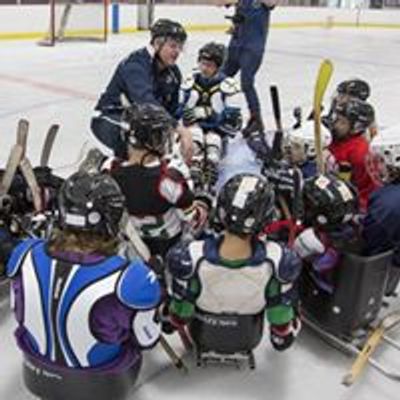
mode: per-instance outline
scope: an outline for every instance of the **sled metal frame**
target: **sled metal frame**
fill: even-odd
[[[219,353],[215,351],[202,351],[196,347],[195,351],[196,363],[197,367],[205,367],[209,364],[227,365],[231,365],[236,367],[239,369],[243,367],[247,364],[250,369],[253,370],[256,368],[256,364],[254,355],[252,351],[232,353],[233,354],[227,354]]]
[[[347,355],[352,356],[356,356],[360,354],[362,348],[368,337],[369,330],[376,327],[370,326],[364,331],[364,335],[361,337],[356,335],[354,338],[346,337],[341,338],[326,330],[319,324],[311,319],[307,315],[303,315],[302,320],[305,326],[306,326],[327,344]],[[400,382],[400,370],[396,370],[372,357],[368,357],[368,362],[370,365],[386,377],[392,380]],[[400,342],[393,339],[385,333],[383,336],[383,341],[394,350],[400,351]]]

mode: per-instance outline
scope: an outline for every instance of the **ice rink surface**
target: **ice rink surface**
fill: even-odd
[[[61,129],[52,154],[51,163],[53,167],[65,165],[75,160],[83,143],[87,140],[91,111],[99,94],[105,87],[117,63],[131,51],[145,44],[147,40],[147,33],[114,37],[106,44],[84,43],[67,43],[51,48],[40,47],[32,42],[1,42],[0,50],[0,166],[4,164],[11,145],[15,140],[15,131],[18,119],[23,117],[29,119],[31,126],[28,148],[33,164],[38,161],[44,134],[51,123],[61,123]],[[292,351],[280,354],[272,350],[267,336],[256,352],[256,371],[211,367],[204,369],[196,368],[189,355],[184,357],[190,368],[190,374],[184,376],[173,368],[159,347],[146,356],[144,367],[131,399],[194,400],[198,399],[311,400],[398,400],[400,396],[400,384],[386,379],[369,367],[361,380],[348,390],[340,384],[343,375],[351,363],[351,359],[332,349],[304,329]],[[382,132],[399,124],[398,101],[400,90],[400,38],[397,30],[305,29],[301,30],[274,30],[270,32],[267,54],[257,77],[257,85],[267,126],[273,127],[268,86],[273,83],[279,86],[285,124],[292,125],[292,107],[302,106],[307,114],[312,102],[314,82],[321,59],[327,57],[333,61],[335,68],[333,79],[327,91],[331,94],[337,82],[352,77],[367,79],[372,88],[371,102],[376,108],[378,124]],[[20,369],[21,359],[13,340],[13,319],[4,306],[0,310],[0,399],[15,400],[28,400],[32,398],[23,387]],[[195,63],[197,50],[201,45],[210,40],[227,41],[228,37],[222,33],[192,33],[180,62],[183,72],[189,72]],[[393,362],[400,369],[400,356],[387,352],[381,355]],[[184,351],[176,338],[171,338],[172,343],[180,353]]]

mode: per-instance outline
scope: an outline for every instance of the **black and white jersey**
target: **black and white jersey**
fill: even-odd
[[[179,169],[166,162],[156,162],[144,165],[131,165],[124,163],[114,164],[111,169],[111,173],[118,183],[126,199],[127,208],[134,224],[143,239],[157,238],[166,240],[174,237],[180,233],[182,228],[182,222],[186,220],[191,213],[194,197],[187,175]]]

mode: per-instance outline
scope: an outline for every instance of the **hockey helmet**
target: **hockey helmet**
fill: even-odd
[[[400,137],[392,136],[392,132],[389,130],[383,133],[371,142],[371,158],[374,162],[372,165],[374,168],[373,172],[378,171],[382,182],[398,182],[400,178]],[[368,170],[370,174],[371,165],[367,163]]]
[[[257,175],[247,173],[243,173],[234,176],[226,182],[219,192],[217,200],[217,216],[226,229],[235,234],[255,234],[259,233],[272,217],[274,208],[275,198],[273,187],[266,179]]]
[[[167,19],[159,19],[150,27],[151,39],[152,44],[156,38],[161,38],[165,39],[165,40],[169,38],[183,44],[187,41],[187,34],[185,30],[181,24],[175,21]]]
[[[88,231],[100,234],[115,235],[118,231],[118,225],[123,215],[125,199],[117,183],[110,175],[97,173],[93,174],[89,174],[85,172],[77,172],[68,178],[61,187],[58,198],[59,218],[59,223],[62,228],[68,228],[80,231]]]
[[[356,134],[355,135],[364,133],[370,125],[374,122],[375,118],[375,114],[374,109],[370,104],[364,101],[355,98],[351,98],[344,101],[336,103],[331,110],[330,114],[327,118],[329,119],[328,125],[329,125],[331,129],[340,114],[342,116],[349,120],[351,128],[352,134]]]
[[[370,94],[370,88],[369,84],[365,81],[360,79],[354,78],[356,79],[352,79],[344,81],[339,84],[336,89],[337,93],[341,95],[346,95],[357,98],[363,101],[365,101],[369,98]]]
[[[127,126],[126,137],[127,142],[134,147],[143,148],[160,155],[164,154],[165,149],[175,125],[175,121],[167,112],[163,107],[148,103],[133,106],[125,110],[123,118]]]
[[[351,184],[347,183],[332,175],[319,175],[305,180],[303,188],[303,193],[305,216],[305,224],[321,226],[328,228],[334,227],[340,224],[350,221],[357,212],[358,203],[356,190]]]
[[[214,62],[218,68],[221,67],[225,59],[226,53],[226,49],[224,44],[213,42],[209,42],[202,47],[199,51],[198,56],[198,62],[205,60]]]

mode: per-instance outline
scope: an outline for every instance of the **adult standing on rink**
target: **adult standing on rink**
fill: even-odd
[[[232,34],[228,49],[228,54],[226,62],[223,68],[223,72],[228,76],[235,76],[240,70],[241,74],[241,85],[246,99],[250,114],[250,118],[242,134],[246,136],[255,131],[262,131],[264,127],[262,119],[259,99],[255,87],[255,76],[261,64],[265,49],[269,28],[271,10],[275,7],[277,0],[215,0],[216,4],[222,6],[228,6],[235,5],[235,13],[232,19],[233,25]]]
[[[163,106],[174,118],[178,107],[181,73],[176,63],[188,36],[182,25],[177,22],[166,19],[158,19],[151,28],[151,39],[148,45],[131,53],[119,63],[105,91],[101,96],[95,108],[97,114],[92,118],[91,128],[97,139],[113,151],[119,157],[125,158],[126,152],[121,125],[121,116],[126,105],[149,103]],[[190,159],[192,143],[190,131],[186,128],[177,124],[176,131],[180,136],[182,153],[186,159]]]

